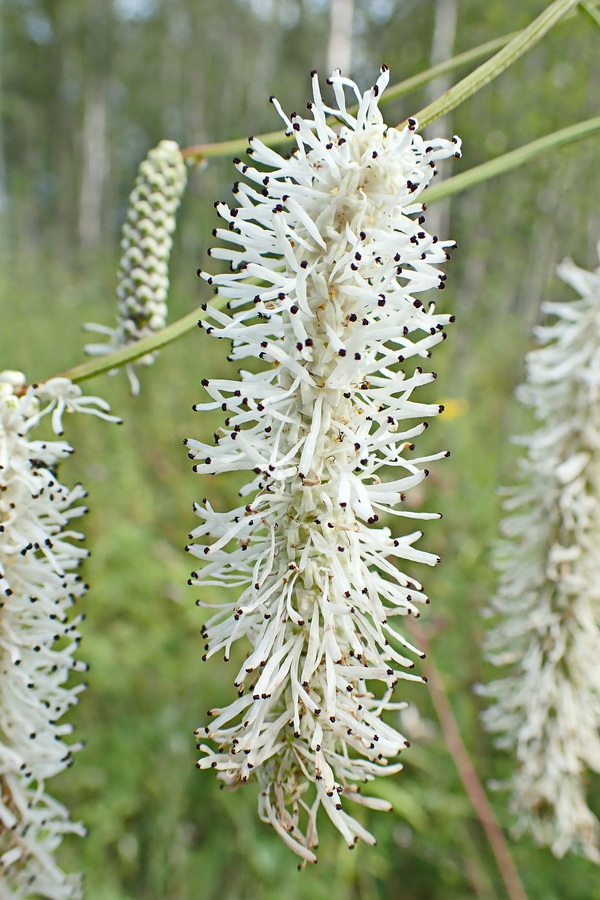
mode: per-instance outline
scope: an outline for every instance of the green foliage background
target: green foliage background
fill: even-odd
[[[379,846],[350,851],[324,821],[319,864],[300,873],[291,854],[255,815],[256,789],[221,792],[211,774],[196,772],[193,730],[204,721],[206,709],[231,699],[235,663],[202,662],[201,613],[186,582],[191,565],[181,549],[194,522],[191,502],[211,491],[227,503],[236,486],[193,476],[181,439],[212,434],[216,421],[191,413],[203,375],[228,371],[219,344],[195,332],[163,352],[153,368],[142,372],[142,396],[130,398],[124,376],[96,380],[86,390],[105,396],[125,421],[121,428],[89,420],[68,422],[67,435],[77,452],[62,478],[83,481],[89,490],[87,594],[82,656],[91,663],[88,689],[71,718],[88,746],[52,788],[89,827],[89,838],[66,840],[60,855],[66,868],[85,871],[89,900],[427,900],[506,897],[493,860],[451,761],[424,688],[411,690],[423,730],[406,756],[405,771],[377,788],[394,804],[394,814],[366,814]],[[287,110],[301,108],[308,98],[310,68],[324,72],[329,22],[329,0],[153,0],[13,0],[0,3],[0,198],[2,202],[0,367],[23,369],[31,380],[44,378],[82,360],[82,322],[112,322],[119,228],[138,162],[163,136],[187,144],[230,138],[279,127],[267,95],[275,92]],[[461,414],[442,416],[427,433],[431,448],[449,447],[452,459],[436,464],[427,495],[414,501],[444,512],[444,520],[429,527],[421,544],[445,558],[442,567],[419,574],[433,600],[424,624],[466,743],[483,782],[508,775],[512,761],[496,751],[480,726],[473,684],[489,677],[480,654],[483,626],[480,613],[495,583],[488,561],[500,511],[494,487],[513,478],[515,455],[509,436],[528,424],[512,399],[541,299],[568,295],[552,274],[566,254],[585,267],[596,267],[595,244],[600,237],[598,141],[593,139],[459,196],[450,209],[450,233],[461,249],[449,267],[443,306],[458,318],[432,363],[439,374],[435,396]],[[581,13],[560,25],[537,48],[457,112],[448,128],[463,137],[463,169],[598,112],[600,31]],[[427,66],[436,3],[431,0],[355,0],[356,79],[366,88],[385,59],[396,81]],[[191,176],[172,260],[172,320],[209,297],[196,278],[215,224],[212,200],[226,197],[235,172],[228,162],[216,161]],[[600,897],[598,870],[580,858],[556,859],[524,838],[513,850],[531,900],[593,900]],[[545,7],[544,1],[458,0],[456,53],[526,24]],[[94,217],[82,226],[89,205],[84,171],[99,158],[103,169]],[[398,122],[425,104],[422,92],[386,108],[387,121]],[[491,797],[502,825],[511,825],[504,793]],[[103,136],[91,126],[100,108]],[[591,785],[592,803],[600,809],[598,785]]]

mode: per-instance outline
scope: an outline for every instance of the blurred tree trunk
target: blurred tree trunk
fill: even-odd
[[[349,76],[352,71],[352,31],[354,7],[354,0],[331,0],[330,25],[329,39],[327,53],[327,60],[328,74],[336,68],[341,70],[344,75]]]
[[[457,0],[436,0],[434,8],[433,32],[430,55],[430,63],[432,67],[448,59],[453,55],[457,23]],[[428,214],[428,227],[431,233],[447,236],[449,228],[449,201],[433,206]],[[449,137],[452,130],[452,117],[448,115],[431,124],[427,132],[429,137]],[[433,80],[428,89],[428,98],[430,102],[438,97],[452,86],[452,78],[449,74]],[[451,160],[440,160],[437,164],[440,179],[450,175]]]
[[[85,252],[97,249],[102,241],[102,218],[104,187],[107,174],[108,162],[107,130],[106,126],[107,112],[106,82],[102,80],[97,82],[89,81],[84,96],[84,103],[81,146],[82,159],[81,163],[82,169],[79,203],[78,229],[80,246]]]
[[[82,88],[81,103],[77,124],[79,157],[78,166],[80,174],[78,204],[74,224],[76,228],[80,247],[85,251],[94,251],[102,244],[105,183],[107,178],[109,153],[107,129],[107,109],[113,57],[113,17],[111,4],[99,3],[95,0],[87,0],[82,22],[83,38],[79,63]]]
[[[37,85],[40,92],[34,100],[42,106],[45,121],[41,130],[32,123],[33,153],[43,158],[47,152],[47,162],[38,172],[33,211],[36,218],[34,227],[38,229],[37,240],[43,245],[50,247],[65,259],[73,246],[73,205],[77,190],[77,167],[74,159],[73,144],[76,133],[75,93],[71,88],[81,76],[77,58],[77,48],[71,37],[78,29],[70,4],[66,2],[44,4],[44,13],[50,25],[52,39],[39,47],[40,57],[45,59],[44,80]]]
[[[7,220],[8,214],[8,209],[6,187],[6,164],[4,142],[4,132],[2,116],[0,116],[0,259],[3,263],[8,255],[7,241],[9,228]],[[0,55],[2,54],[4,36],[2,22],[0,19]],[[0,68],[0,110],[2,107],[3,95],[2,72]]]

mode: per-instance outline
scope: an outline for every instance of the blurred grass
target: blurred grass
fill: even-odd
[[[218,417],[194,415],[190,405],[201,398],[200,378],[226,371],[221,345],[197,332],[164,351],[153,368],[141,371],[142,395],[132,399],[123,375],[87,383],[87,392],[103,395],[125,420],[121,427],[82,417],[67,423],[67,435],[77,452],[61,474],[66,481],[82,480],[88,489],[90,510],[85,527],[92,554],[84,573],[92,588],[80,607],[87,613],[81,655],[90,662],[89,687],[71,718],[86,745],[71,770],[56,778],[51,788],[88,826],[88,838],[66,840],[60,854],[65,868],[85,871],[90,900],[278,900],[284,893],[288,900],[454,900],[471,897],[499,900],[505,896],[492,859],[441,738],[425,688],[409,685],[397,693],[413,701],[420,715],[404,722],[412,742],[402,775],[382,781],[373,789],[393,804],[393,814],[360,813],[378,838],[378,846],[348,850],[326,820],[321,823],[320,864],[299,873],[293,856],[256,816],[256,786],[234,793],[220,790],[212,773],[197,773],[193,730],[203,722],[207,708],[231,699],[235,663],[201,662],[203,647],[199,632],[203,614],[194,604],[197,593],[185,585],[191,565],[182,548],[194,523],[191,502],[208,492],[232,503],[235,485],[193,475],[181,439],[212,434]],[[477,310],[458,320],[431,362],[439,374],[434,396],[454,401],[454,412],[435,421],[419,445],[425,451],[449,447],[452,457],[435,465],[424,496],[413,498],[427,508],[444,510],[444,520],[428,525],[421,545],[442,555],[445,562],[434,570],[416,571],[433,601],[423,618],[461,730],[482,779],[507,775],[511,760],[496,754],[480,726],[472,684],[486,677],[479,649],[482,635],[481,610],[495,582],[487,560],[499,513],[495,484],[510,480],[514,456],[507,437],[522,427],[524,415],[511,398],[529,336],[518,314],[508,320],[500,308],[477,321]],[[10,311],[0,337],[2,367],[22,368],[33,381],[82,359],[80,323],[112,321],[113,263],[107,259],[66,271],[57,261],[30,259],[5,271],[0,289],[3,308]],[[591,865],[575,858],[559,862],[524,839],[513,849],[532,900],[594,900],[600,893]],[[193,309],[201,298],[194,271],[200,260],[177,259],[172,318]],[[491,797],[503,826],[510,825],[503,794]]]

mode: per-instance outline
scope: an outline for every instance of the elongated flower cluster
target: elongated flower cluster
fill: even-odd
[[[104,402],[82,397],[79,388],[61,378],[24,390],[25,379],[20,373],[4,372],[0,374],[0,894],[3,900],[24,900],[33,896],[58,899],[81,897],[79,877],[64,874],[52,857],[64,833],[84,833],[81,825],[71,822],[67,810],[46,792],[45,781],[68,766],[79,745],[66,742],[72,727],[59,721],[75,702],[84,685],[67,686],[71,673],[84,671],[87,666],[73,657],[79,642],[79,616],[73,617],[69,610],[87,589],[76,570],[88,552],[80,546],[83,535],[72,524],[86,511],[81,502],[86,494],[80,484],[70,489],[59,483],[55,467],[73,452],[65,441],[35,439],[29,434],[44,414],[52,415],[57,432],[62,432],[61,415],[66,411],[96,411],[109,419]]]
[[[511,782],[513,811],[518,815],[518,830],[530,830],[538,842],[549,845],[557,857],[573,849],[599,862],[598,822],[586,803],[586,770],[600,771],[600,669],[598,647],[600,616],[600,309],[600,270],[588,273],[566,260],[557,270],[561,278],[580,293],[580,300],[545,304],[544,311],[555,318],[536,332],[542,346],[527,354],[525,383],[518,391],[520,401],[531,407],[539,423],[536,430],[521,440],[527,454],[521,462],[521,484],[508,492],[503,530],[506,540],[498,546],[499,585],[489,613],[500,618],[488,637],[489,659],[498,666],[510,666],[508,673],[481,690],[496,701],[484,714],[488,728],[499,735],[498,744],[516,753],[516,771]]]
[[[109,338],[108,343],[87,345],[86,352],[95,355],[102,355],[151,335],[165,326],[167,317],[167,298],[169,286],[168,264],[172,246],[172,235],[176,226],[176,215],[187,181],[186,166],[177,143],[163,139],[140,165],[134,188],[130,195],[127,216],[122,229],[121,246],[122,254],[117,275],[118,283],[117,288],[118,308],[116,329],[98,325],[86,325],[86,329],[106,334]],[[139,382],[131,364],[127,370],[133,394],[139,393]],[[139,364],[150,365],[155,358],[155,354],[148,354],[135,361]]]
[[[347,798],[380,810],[390,805],[360,793],[361,783],[402,768],[395,760],[407,743],[383,715],[406,705],[391,700],[397,679],[423,680],[409,672],[419,651],[393,626],[394,617],[415,614],[427,600],[420,585],[397,566],[400,559],[434,565],[436,556],[415,547],[421,532],[410,529],[397,536],[380,519],[390,514],[409,521],[438,517],[402,509],[406,491],[424,480],[429,462],[447,454],[415,458],[413,441],[442,407],[413,400],[413,392],[436,377],[417,366],[445,336],[444,327],[452,318],[425,307],[416,294],[444,286],[445,277],[435,266],[447,260],[449,245],[425,232],[421,194],[434,174],[436,159],[460,154],[458,139],[423,141],[412,119],[403,131],[387,128],[376,104],[390,77],[385,66],[375,86],[364,94],[336,71],[330,80],[337,106],[324,105],[314,72],[312,118],[287,117],[273,100],[297,146],[288,159],[250,138],[250,163],[234,162],[247,181],[234,186],[239,206],[215,205],[226,226],[214,232],[227,245],[211,250],[211,257],[229,262],[229,273],[203,276],[229,304],[230,314],[211,308],[204,326],[209,334],[233,341],[232,359],[262,359],[262,371],[240,370],[239,380],[203,380],[211,400],[196,409],[223,409],[228,414],[212,445],[193,440],[186,441],[196,472],[205,475],[244,470],[249,476],[239,508],[220,513],[206,499],[194,509],[201,520],[187,549],[204,563],[189,582],[198,586],[236,589],[235,600],[221,593],[220,602],[197,601],[215,610],[204,627],[207,658],[220,651],[229,660],[234,642],[245,637],[251,646],[234,682],[240,696],[226,708],[211,710],[212,724],[198,730],[201,768],[215,768],[226,783],[234,786],[256,776],[261,788],[258,812],[304,860],[314,861],[318,841],[316,815],[321,804],[350,847],[360,838],[373,844],[373,837],[343,806]],[[355,94],[359,111],[353,116],[346,107],[345,89]],[[337,131],[327,123],[330,115],[342,124]]]

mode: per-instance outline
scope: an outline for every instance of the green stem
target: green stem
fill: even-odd
[[[204,310],[200,307],[155,334],[123,347],[106,355],[98,357],[57,374],[69,379],[75,384],[108,372],[113,369],[121,367],[149,353],[154,352],[168,345],[196,327]]]
[[[416,113],[414,117],[422,129],[455,108],[496,77],[539,41],[548,31],[578,5],[579,0],[555,0],[528,26],[518,33],[510,42],[491,58],[477,68],[440,97]]]
[[[411,92],[440,77],[449,73],[462,66],[473,62],[481,57],[495,52],[509,43],[520,32],[512,32],[461,53],[430,68],[398,83],[386,89],[379,101],[380,106]]]
[[[444,199],[489,179],[505,173],[524,165],[543,153],[554,150],[561,146],[575,142],[600,132],[600,116],[567,127],[532,142],[448,179],[444,182],[427,189],[425,196],[427,204]]]
[[[195,160],[199,162],[208,158],[227,156],[234,154],[239,155],[244,153],[248,145],[248,139],[246,137],[222,142],[201,144],[195,145],[185,148],[181,151],[184,158]],[[280,130],[259,135],[256,137],[265,144],[272,147],[286,143],[291,139],[285,135],[284,130]]]
[[[597,27],[600,28],[600,13],[597,7],[594,3],[589,0],[581,0],[580,4],[580,8]]]
[[[508,43],[516,34],[512,33],[500,37],[464,52],[429,69],[419,73],[392,86],[387,88],[381,99],[382,105],[421,87],[438,77],[470,63],[481,57],[494,52]],[[247,146],[247,138],[240,138],[227,141],[194,145],[182,150],[182,156],[200,161],[203,159],[244,153]],[[261,134],[258,139],[269,146],[277,146],[289,141],[282,130]]]
[[[502,72],[536,43],[559,21],[578,4],[580,0],[556,0],[545,11],[528,26],[516,34],[506,35],[472,49],[388,88],[382,97],[382,102],[388,102],[420,87],[436,78],[495,50],[501,48],[495,55],[480,66],[442,96],[415,114],[420,126],[424,127],[453,109]],[[244,153],[247,146],[247,137],[225,141],[193,145],[182,150],[183,157],[200,161],[204,159]],[[290,140],[279,130],[257,136],[261,141],[270,146],[278,146]],[[581,0],[581,5],[590,16],[594,11],[585,0]]]
[[[426,195],[427,204],[445,199],[493,177],[503,174],[527,163],[541,154],[600,132],[600,116],[562,129],[453,177],[438,186],[428,188]],[[104,356],[95,358],[59,374],[77,383],[83,381],[127,364],[144,355],[161,349],[195,328],[202,313],[202,308],[198,308],[154,335],[143,339]],[[219,304],[219,297],[214,297],[213,305]]]

